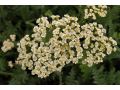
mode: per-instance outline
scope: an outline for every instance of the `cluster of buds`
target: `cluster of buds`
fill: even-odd
[[[2,51],[5,52],[6,52],[12,49],[13,47],[14,49],[14,43],[13,42],[15,41],[16,37],[16,35],[10,35],[10,39],[8,39],[3,42],[3,46],[1,48]]]

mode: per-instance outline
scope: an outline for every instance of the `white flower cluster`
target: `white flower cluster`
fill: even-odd
[[[14,49],[14,43],[13,42],[15,41],[16,37],[16,35],[10,35],[10,39],[8,39],[3,42],[3,46],[1,48],[2,51],[5,52],[6,52],[12,49],[13,47]]]
[[[79,59],[80,61],[81,59],[83,64],[87,64],[88,66],[92,66],[93,64],[97,64],[103,61],[103,58],[107,55],[105,54],[110,54],[113,52],[111,51],[116,51],[116,47],[117,43],[116,41],[111,38],[113,37],[107,38],[109,37],[105,36],[106,31],[101,24],[97,24],[96,22],[83,25],[84,26],[80,26],[78,22],[77,23],[78,19],[77,17],[71,17],[68,15],[64,15],[64,17],[60,18],[60,16],[56,15],[57,16],[51,16],[52,20],[50,22],[47,17],[42,17],[40,18],[36,21],[38,25],[33,28],[33,34],[31,35],[25,35],[20,41],[17,45],[18,45],[18,48],[17,49],[19,53],[19,55],[15,63],[21,65],[23,70],[27,69],[31,70],[32,75],[38,75],[38,77],[44,78],[48,76],[52,73],[56,71],[61,71],[62,68],[67,64],[71,62],[75,64],[78,63]]]
[[[21,42],[19,43],[18,44],[18,49],[19,55],[17,59],[16,63],[22,65],[22,69],[26,69],[27,68],[30,70],[32,70],[32,75],[38,74],[38,77],[44,78],[48,76],[52,73],[56,71],[61,71],[65,64],[67,64],[71,62],[76,63],[78,63],[78,59],[82,58],[83,55],[82,54],[83,50],[80,44],[79,38],[80,34],[80,26],[77,22],[78,19],[75,17],[71,17],[68,15],[63,15],[65,16],[61,18],[61,20],[59,16],[51,16],[52,20],[51,24],[46,17],[39,18],[37,21],[38,25],[39,26],[35,26],[33,30],[34,33],[31,36],[27,35],[19,41]],[[46,42],[44,42],[44,40],[49,34],[49,32],[52,32],[52,37]]]
[[[103,62],[103,58],[108,54],[108,55],[112,53],[113,50],[115,52],[116,51],[116,47],[115,47],[117,44],[117,42],[110,37],[105,36],[106,32],[106,28],[105,30],[101,24],[97,24],[96,22],[92,23],[86,24],[80,27],[82,28],[81,31],[82,29],[81,33],[81,37],[85,38],[84,39],[83,43],[82,41],[83,45],[84,51],[83,57],[84,55],[84,60],[81,62],[84,64],[88,64],[88,66],[92,66],[93,64],[97,64],[101,62]]]
[[[85,10],[85,14],[84,18],[86,19],[91,18],[95,20],[96,18],[96,14],[102,17],[105,17],[107,13],[107,6],[105,5],[88,5],[86,9]]]

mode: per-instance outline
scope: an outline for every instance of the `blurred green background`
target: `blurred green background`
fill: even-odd
[[[34,84],[47,85],[51,85],[55,84],[56,85],[60,84],[69,85],[84,85],[109,84],[107,85],[114,84],[120,84],[120,6],[108,6],[108,13],[106,17],[102,18],[98,16],[97,15],[97,20],[93,20],[89,19],[90,20],[84,20],[84,10],[87,6],[0,6],[0,47],[1,47],[4,40],[8,38],[10,34],[16,34],[18,42],[24,35],[32,33],[32,28],[33,30],[34,25],[36,25],[36,19],[42,16],[46,16],[57,15],[63,16],[64,14],[68,14],[72,16],[75,16],[79,18],[78,22],[82,25],[86,23],[93,22],[95,21],[103,25],[107,30],[107,36],[110,36],[114,38],[118,43],[117,52],[113,53],[105,58],[103,63],[98,64],[91,67],[90,68],[85,65],[77,64],[78,65],[70,64],[66,65],[63,69],[61,73],[56,72],[52,74],[48,77],[44,79],[39,78],[36,76],[32,76],[29,71],[23,71],[19,66],[15,66],[15,67],[11,69],[8,65],[7,62],[12,60],[14,62],[17,57],[18,53],[17,53],[15,48],[11,51],[6,52],[8,53],[3,53],[0,49],[0,84],[21,85],[21,84],[25,85],[27,84],[29,85]]]

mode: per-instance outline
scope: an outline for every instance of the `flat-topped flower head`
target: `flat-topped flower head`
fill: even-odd
[[[61,17],[58,15],[53,15],[50,17],[42,17],[37,19],[36,21],[37,25],[33,27],[33,31],[31,35],[26,35],[22,38],[20,40],[17,44],[17,50],[19,54],[15,62],[15,64],[16,64],[20,65],[23,70],[29,69],[30,70],[32,75],[36,75],[41,78],[44,78],[48,76],[52,73],[57,71],[60,72],[65,65],[71,63],[76,64],[80,62],[89,66],[90,67],[95,64],[101,63],[106,55],[108,55],[117,50],[116,46],[117,42],[111,37],[107,37],[106,34],[106,30],[103,26],[102,24],[98,24],[97,22],[89,23],[83,24],[85,25],[81,25],[78,23],[78,19],[77,17],[69,16],[68,14]],[[85,18],[87,18],[92,17],[93,19],[97,19],[96,18],[95,14],[99,14],[103,18],[106,14],[106,6],[86,6],[89,8],[85,10]],[[16,36],[14,35],[10,35],[10,39],[8,39],[3,42],[2,51],[6,52],[14,47],[14,43]],[[8,62],[8,63],[10,67],[13,67],[12,62]]]
[[[35,74],[39,76],[38,77],[44,78],[48,76],[52,73],[56,71],[61,71],[62,68],[67,64],[71,62],[76,64],[77,62],[78,64],[78,59],[82,58],[82,54],[83,50],[79,41],[80,37],[80,26],[78,22],[77,23],[78,19],[77,17],[72,17],[68,15],[64,15],[64,17],[60,18],[60,16],[56,15],[57,16],[53,15],[51,16],[52,20],[53,21],[49,21],[47,17],[42,17],[40,18],[36,21],[38,25],[33,28],[33,33],[31,36],[27,35],[22,38],[18,44],[18,49],[19,55],[16,62],[22,66],[22,69],[26,69],[27,68],[30,70],[32,70],[32,74],[35,75]],[[50,32],[52,36],[46,42],[46,40],[48,36]],[[29,47],[29,51],[28,49]]]
[[[17,49],[19,53],[19,55],[15,63],[21,65],[23,70],[27,69],[31,70],[32,75],[38,75],[38,77],[44,78],[48,76],[52,73],[56,71],[61,71],[63,67],[67,64],[72,63],[76,64],[81,60],[83,64],[87,64],[89,67],[93,65],[93,64],[97,64],[101,62],[103,62],[103,58],[108,54],[110,54],[113,52],[111,51],[116,51],[116,47],[117,43],[112,37],[108,38],[110,37],[105,36],[106,32],[106,30],[101,24],[97,24],[97,22],[90,23],[80,26],[81,25],[77,22],[78,20],[78,18],[76,17],[72,17],[68,15],[64,15],[64,17],[60,18],[60,16],[56,15],[57,16],[53,15],[51,16],[52,20],[53,21],[49,21],[47,17],[42,17],[40,18],[36,21],[38,25],[33,28],[33,34],[31,35],[25,35],[20,41],[17,45],[18,45],[18,48]]]

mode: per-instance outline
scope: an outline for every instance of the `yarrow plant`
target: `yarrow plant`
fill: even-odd
[[[49,21],[47,17],[42,17],[37,19],[36,23],[38,24],[33,29],[33,33],[30,35],[26,35],[21,39],[19,43],[17,43],[17,50],[19,53],[18,57],[15,62],[16,64],[21,65],[22,69],[24,70],[28,69],[31,70],[31,74],[34,75],[38,75],[38,77],[44,78],[48,76],[52,73],[56,71],[60,72],[65,65],[71,63],[76,64],[80,62],[81,60],[82,64],[86,64],[90,67],[94,64],[99,64],[97,63],[103,62],[103,58],[107,55],[111,54],[111,53],[116,51],[116,48],[117,42],[111,37],[104,36],[106,35],[106,30],[103,26],[103,25],[96,23],[98,22],[89,23],[84,25],[80,25],[78,22],[78,18],[67,15],[64,15],[64,17],[60,17],[59,15],[52,15],[50,20]],[[100,10],[98,9],[94,6],[92,6],[94,13],[97,13],[101,16],[104,16],[101,9]],[[2,50],[5,52],[9,50],[11,49],[9,47],[7,50],[4,50],[6,46],[4,42],[3,45]],[[107,7],[105,6],[98,6],[98,8],[102,8],[103,9]],[[9,62],[9,66],[13,67],[12,62]],[[12,38],[10,38],[14,41],[16,39]],[[14,44],[10,46],[12,46],[11,48],[15,45]],[[94,10],[98,10],[96,12]],[[107,12],[103,13],[106,14],[106,13]]]

